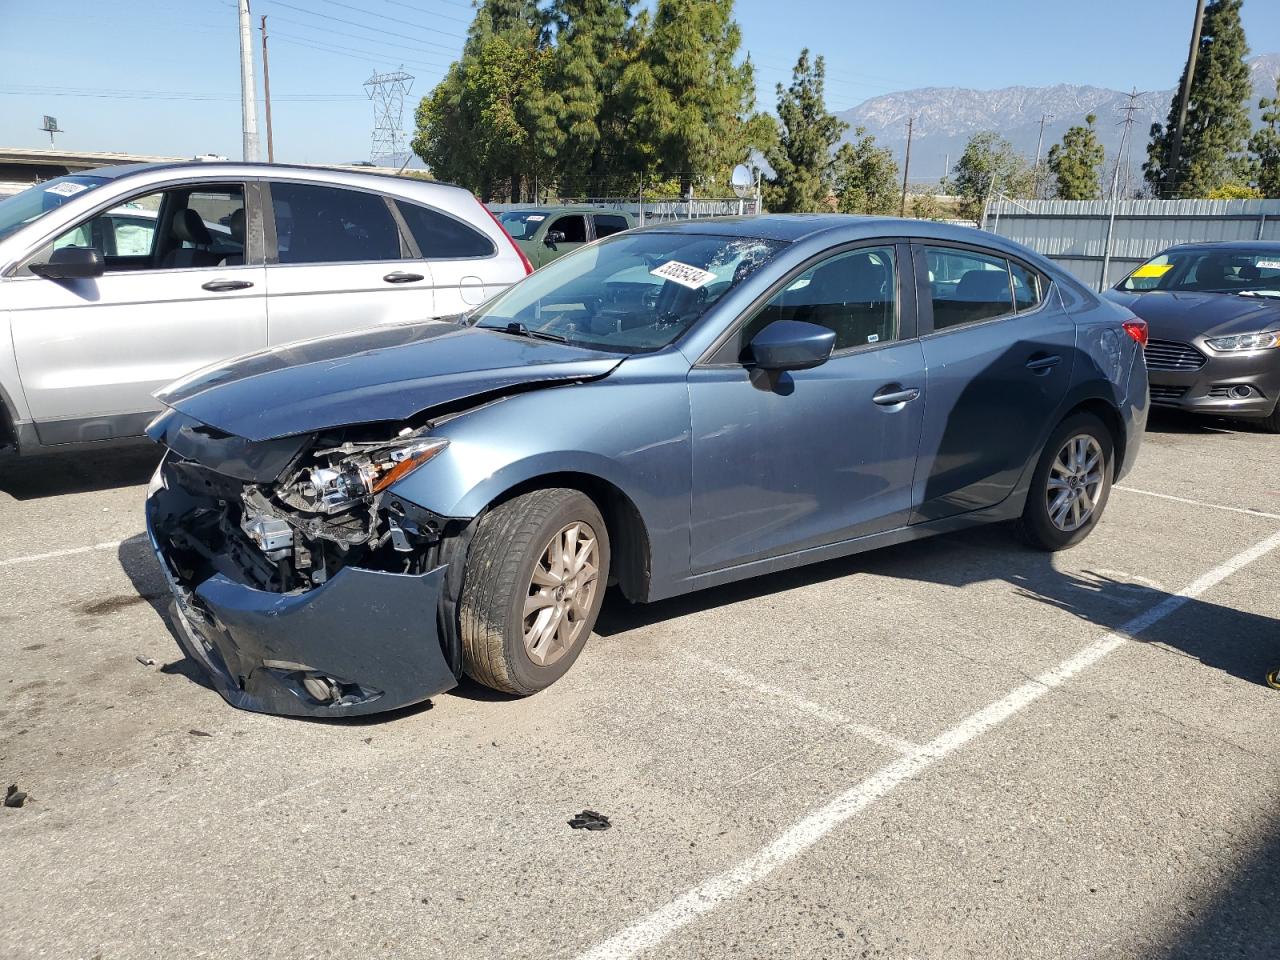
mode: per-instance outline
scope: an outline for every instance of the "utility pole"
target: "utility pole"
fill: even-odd
[[[1036,152],[1035,161],[1033,168],[1033,197],[1039,199],[1040,166],[1044,129],[1046,121],[1054,118],[1054,115],[1042,114],[1039,124],[1039,133]]]
[[[268,53],[266,25],[267,17],[263,14],[260,19],[260,26],[262,45],[262,52],[264,79],[265,117],[267,144],[267,158],[269,163],[274,163],[273,135],[269,75]]]
[[[904,162],[902,191],[900,207],[900,217],[905,217],[911,147],[913,132],[914,116],[909,116],[906,146]]]
[[[1179,94],[1179,106],[1176,124],[1172,132],[1168,158],[1168,168],[1166,184],[1166,195],[1176,190],[1184,127],[1188,110],[1190,92],[1197,61],[1204,16],[1205,0],[1197,0],[1197,7],[1187,62]]]
[[[249,0],[238,0],[240,43],[243,148],[243,159],[248,162],[255,162],[259,160],[259,140],[256,107],[256,87],[254,76]]]
[[[1131,135],[1131,130],[1134,122],[1133,113],[1136,108],[1136,89],[1135,89],[1125,110],[1124,130],[1113,173],[1110,196],[1108,222],[1105,243],[1101,278],[1099,284],[1099,293],[1107,289],[1116,211],[1118,200],[1118,187],[1120,172],[1120,158],[1125,155]]]

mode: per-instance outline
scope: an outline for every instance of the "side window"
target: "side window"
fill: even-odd
[[[347,189],[299,183],[273,182],[271,186],[272,207],[276,226],[278,257],[280,264],[334,263],[397,260],[403,257],[398,227],[382,196]]]
[[[740,341],[744,349],[760,330],[777,320],[792,320],[813,323],[834,330],[836,335],[835,351],[892,341],[897,337],[896,269],[893,247],[860,248],[840,254],[815,265],[793,280],[770,300],[745,326]]]
[[[1034,309],[1040,305],[1045,294],[1045,282],[1037,272],[1028,269],[1013,261],[1009,261],[1010,270],[1012,278],[1016,312],[1021,313]]]
[[[564,234],[566,243],[585,243],[587,239],[585,218],[581,215],[567,215],[559,218],[549,227],[549,231],[559,231]]]
[[[52,249],[70,246],[94,247],[102,255],[107,273],[156,269],[188,269],[244,263],[244,188],[238,184],[187,186],[136,197],[80,223],[53,241]],[[37,254],[33,259],[40,260],[49,250]]]
[[[926,249],[933,314],[933,329],[938,330],[1006,315],[1014,313],[1009,270],[1006,259],[956,249],[931,247]]]
[[[486,257],[491,256],[497,251],[490,239],[466,224],[433,209],[402,201],[395,201],[423,257],[440,259]]]
[[[594,214],[595,231],[597,238],[602,238],[624,231],[629,228],[626,219],[618,215]]]

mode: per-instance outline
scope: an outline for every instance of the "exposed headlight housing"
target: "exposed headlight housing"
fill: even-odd
[[[332,514],[346,509],[381,492],[443,451],[448,445],[448,440],[441,438],[425,438],[350,457],[332,465],[313,467],[303,475],[303,495],[321,512]]]
[[[1228,352],[1237,352],[1258,350],[1280,346],[1280,331],[1263,331],[1236,335],[1206,339],[1207,345],[1217,351]]]

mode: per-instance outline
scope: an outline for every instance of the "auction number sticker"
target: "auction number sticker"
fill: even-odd
[[[1280,270],[1280,260],[1261,259],[1255,262],[1256,269],[1273,269]]]
[[[531,215],[526,218],[527,222],[534,223],[541,222],[546,218],[545,215]]]
[[[702,288],[716,279],[716,274],[675,260],[671,260],[659,267],[650,271],[650,274],[674,282],[690,289],[697,289]]]
[[[85,185],[72,182],[67,182],[48,187],[45,192],[65,197],[70,197],[87,189]]]
[[[1157,278],[1162,276],[1173,268],[1173,264],[1146,264],[1141,266],[1133,272],[1133,277],[1138,278]]]

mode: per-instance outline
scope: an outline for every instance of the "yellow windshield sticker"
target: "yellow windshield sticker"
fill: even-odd
[[[1159,264],[1149,263],[1141,266],[1131,275],[1136,278],[1157,278],[1162,276],[1173,268],[1173,264]]]

